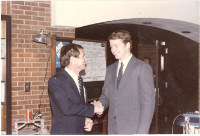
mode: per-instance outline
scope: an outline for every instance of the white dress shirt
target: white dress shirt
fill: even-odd
[[[65,71],[67,71],[67,73],[71,76],[75,83],[78,89],[80,95],[80,89],[78,80],[78,76],[73,72],[66,67],[65,66]],[[86,96],[85,92],[85,88],[83,85],[84,95],[84,100],[86,101],[85,95]]]
[[[117,74],[117,78],[118,76],[119,71],[121,64],[121,62],[123,63],[123,71],[122,71],[124,75],[124,72],[128,64],[128,63],[130,60],[132,56],[132,53],[130,56],[126,58],[123,62],[122,61],[119,60]]]

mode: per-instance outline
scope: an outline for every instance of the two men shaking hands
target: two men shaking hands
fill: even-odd
[[[102,102],[94,100],[94,101],[90,103],[94,105],[94,113],[100,116],[101,115],[102,115],[104,111],[104,106],[100,103]],[[85,126],[84,127],[85,131],[89,132],[90,131],[92,130],[93,124],[93,120],[89,118],[86,118],[85,121]]]

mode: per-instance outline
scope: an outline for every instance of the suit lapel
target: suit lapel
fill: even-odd
[[[133,65],[135,62],[135,58],[136,57],[132,56],[128,63],[128,64],[125,70],[123,75],[119,84],[118,88],[119,90],[122,85],[123,84],[125,84],[123,83],[130,79],[129,77],[133,67]]]
[[[114,63],[112,75],[112,79],[115,79],[113,80],[114,82],[114,90],[117,90],[117,70],[119,61],[115,62],[117,63]]]
[[[77,96],[77,97],[83,101],[80,94],[79,93],[78,87],[76,86],[75,82],[71,76],[63,69],[61,70],[63,71],[61,71],[64,76],[66,79],[66,81],[67,79],[70,85],[71,83],[73,90]],[[84,85],[84,87],[85,87],[85,86]],[[86,90],[85,89],[85,91],[86,91]]]

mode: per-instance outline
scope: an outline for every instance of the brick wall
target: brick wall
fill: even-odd
[[[51,1],[1,1],[1,11],[3,15],[11,15],[11,30],[12,36],[11,43],[12,41],[11,54],[11,58],[12,66],[11,64],[12,78],[12,124],[16,121],[25,119],[26,108],[27,109],[33,110],[33,114],[39,110],[40,99],[41,97],[41,108],[42,116],[45,121],[45,127],[51,126],[51,115],[49,98],[48,93],[48,88],[47,83],[51,73],[51,60],[47,63],[50,53],[51,40],[48,38],[48,45],[39,44],[32,41],[33,37],[40,32],[40,29],[44,29],[46,33],[56,34],[57,36],[74,37],[75,35],[75,28],[61,28],[51,27]],[[24,92],[24,82],[30,82],[30,92]],[[44,81],[46,70],[47,68],[47,75],[44,83]],[[42,96],[43,88],[44,84],[44,92]]]

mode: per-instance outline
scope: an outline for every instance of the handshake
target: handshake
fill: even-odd
[[[104,110],[104,108],[101,102],[99,101],[94,100],[91,104],[95,105],[94,106],[94,113],[96,113],[98,115],[102,115]]]
[[[101,115],[103,113],[104,109],[104,108],[101,103],[102,102],[94,100],[94,101],[90,103],[94,105],[94,113],[98,115]],[[89,118],[86,118],[85,121],[85,126],[84,127],[85,131],[89,131],[88,132],[92,130],[93,124],[93,120]]]

